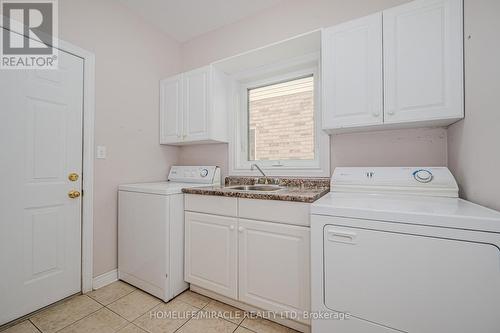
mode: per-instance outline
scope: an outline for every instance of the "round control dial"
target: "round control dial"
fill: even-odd
[[[414,179],[421,183],[427,183],[431,182],[433,178],[433,174],[428,170],[423,169],[417,170],[413,173]]]
[[[208,169],[201,169],[200,171],[200,175],[201,177],[205,177],[207,176],[209,172]]]

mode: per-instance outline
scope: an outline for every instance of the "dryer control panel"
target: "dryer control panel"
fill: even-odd
[[[331,179],[331,192],[362,192],[406,194],[437,196],[458,197],[458,186],[453,176],[447,167],[339,167],[335,169]]]
[[[169,173],[168,180],[176,182],[196,183],[205,184],[215,184],[220,185],[221,181],[220,169],[216,166],[172,166]]]

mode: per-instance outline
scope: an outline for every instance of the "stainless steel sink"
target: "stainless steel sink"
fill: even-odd
[[[284,187],[276,185],[241,185],[237,186],[227,187],[230,189],[240,191],[259,191],[263,192],[276,191],[283,189]]]

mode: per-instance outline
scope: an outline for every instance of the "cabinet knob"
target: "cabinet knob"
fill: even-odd
[[[230,225],[229,229],[231,230],[231,231],[235,229],[234,225]]]
[[[244,228],[240,226],[238,229],[238,230],[240,233],[244,231]]]
[[[388,115],[392,116],[395,115],[395,111],[388,111]]]
[[[379,113],[375,112],[373,114],[374,117],[378,117],[381,115]]]

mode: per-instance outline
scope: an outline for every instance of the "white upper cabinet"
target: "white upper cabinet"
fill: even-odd
[[[424,126],[445,126],[463,118],[463,17],[462,0],[417,0],[372,15],[323,30],[322,40],[323,122],[323,129],[332,132]]]
[[[206,66],[160,81],[160,97],[161,101],[160,108],[160,143],[182,145],[180,144],[199,143],[227,142],[228,138],[227,121],[227,109],[229,82],[226,75],[212,66]]]
[[[182,75],[176,75],[176,76],[160,81],[160,143],[165,144],[179,141],[182,137],[182,98]]]
[[[463,117],[463,65],[462,0],[419,0],[384,11],[384,65],[385,123],[393,123],[432,120],[442,120],[445,125]]]
[[[210,67],[204,67],[185,73],[184,76],[184,130],[185,140],[187,141],[204,140],[208,135],[208,123],[207,119],[210,106]]]
[[[382,60],[382,13],[377,13],[372,15],[323,30],[322,46],[323,96],[323,127],[327,129],[339,129],[344,127],[363,126],[382,124],[383,120]]]

